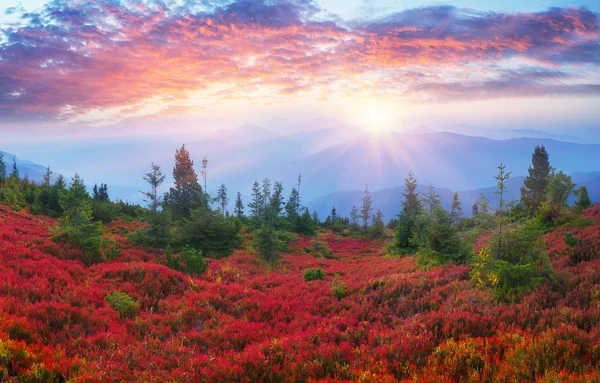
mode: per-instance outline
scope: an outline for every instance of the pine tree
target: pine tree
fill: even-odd
[[[417,248],[412,239],[416,236],[417,230],[417,221],[423,210],[417,189],[417,181],[412,172],[410,172],[405,180],[405,191],[403,194],[405,199],[402,204],[402,210],[399,215],[394,238],[393,248],[401,254],[409,254],[414,252]]]
[[[298,190],[295,186],[291,192],[285,207],[286,212],[288,219],[292,222],[294,218],[299,215],[301,203],[300,202],[300,195]]]
[[[225,215],[225,213],[229,200],[227,193],[227,189],[225,185],[223,183],[219,188],[218,192],[217,197],[220,203],[222,214]]]
[[[48,166],[46,169],[46,171],[43,178],[42,186],[49,188],[51,185],[52,171],[50,167]]]
[[[160,207],[161,203],[158,193],[159,188],[165,180],[166,176],[162,172],[160,166],[152,162],[150,172],[146,173],[143,179],[149,184],[150,190],[142,193],[145,197],[144,201],[146,202],[151,212],[156,213]]]
[[[87,191],[84,183],[77,172],[72,179],[70,187],[60,197],[60,204],[63,210],[63,218],[76,226],[82,223],[90,222],[92,215],[92,208],[90,202],[90,197]]]
[[[423,205],[428,207],[427,208],[429,214],[433,214],[434,210],[438,207],[441,206],[441,202],[439,196],[435,191],[435,187],[433,185],[429,185],[428,193],[424,196],[423,201]]]
[[[403,208],[403,212],[407,214],[415,215],[420,213],[422,209],[422,205],[417,190],[417,182],[411,170],[405,180],[405,191],[403,195],[405,199],[402,204]]]
[[[208,161],[206,157],[204,157],[202,161],[202,168],[201,175],[204,181],[204,192],[207,193],[207,171]]]
[[[454,193],[453,198],[451,205],[451,209],[450,218],[455,224],[459,221],[461,217],[463,212],[462,207],[462,203],[460,202],[458,193]]]
[[[385,236],[385,225],[383,221],[383,213],[378,209],[376,213],[373,216],[372,227],[371,225],[370,236],[373,238],[381,238]]]
[[[486,215],[489,213],[490,207],[490,203],[487,197],[482,193],[481,192],[476,202],[476,204],[478,207],[478,213],[482,215]]]
[[[506,190],[506,183],[510,178],[511,172],[506,172],[506,167],[501,163],[498,167],[498,174],[494,177],[497,182],[497,191],[494,193],[498,196],[499,202],[499,206],[497,210],[498,234],[498,251],[502,250],[502,234],[504,219],[504,213],[506,209],[506,204],[504,199],[504,195]],[[496,257],[499,257],[499,254],[495,254]]]
[[[585,186],[581,186],[577,191],[576,193],[578,198],[577,199],[574,205],[576,212],[580,212],[590,207],[592,203],[587,189]]]
[[[242,199],[241,194],[238,190],[235,203],[234,212],[234,216],[240,219],[244,217],[244,205]]]
[[[479,208],[477,204],[478,203],[474,203],[472,207],[472,216],[474,217],[478,217],[479,215]]]
[[[359,219],[360,217],[359,212],[356,206],[353,206],[350,212],[350,214],[351,226],[353,230],[357,230],[359,226]]]
[[[257,222],[261,222],[263,215],[264,203],[264,199],[259,183],[255,182],[253,186],[252,197],[252,201],[247,205],[250,209],[250,214],[251,218]]]
[[[189,217],[191,210],[199,206],[207,207],[202,191],[202,189],[198,182],[198,177],[194,169],[194,162],[190,157],[189,151],[183,146],[176,151],[175,160],[175,165],[173,169],[174,187],[170,189],[169,200],[173,212],[176,217]]]
[[[263,181],[262,186],[262,190],[263,200],[264,204],[263,209],[265,216],[268,215],[269,201],[270,203],[271,195],[271,181],[267,178],[266,177]]]
[[[329,216],[330,218],[331,226],[334,227],[336,223],[338,217],[337,212],[335,207],[332,207],[332,209]]]
[[[371,216],[372,206],[372,198],[368,188],[367,184],[365,190],[362,200],[361,214],[361,218],[363,222],[363,227],[366,231],[368,224],[368,220]]]
[[[272,220],[276,219],[280,216],[282,212],[284,207],[283,186],[280,182],[275,182],[274,187],[273,193],[272,193],[268,202],[268,210]]]
[[[547,189],[551,168],[549,162],[549,156],[544,146],[536,146],[536,147],[532,155],[532,165],[529,167],[528,174],[524,181],[524,185],[521,189],[521,201],[530,212],[536,212],[544,201],[546,196],[546,187]]]
[[[5,156],[3,151],[0,151],[0,185],[4,184],[6,182],[7,178],[7,168],[6,163],[4,158]]]
[[[16,156],[13,156],[13,162],[12,171],[10,175],[9,179],[15,180],[19,180],[19,171],[17,167],[16,158]]]

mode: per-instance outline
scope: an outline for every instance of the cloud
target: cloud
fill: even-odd
[[[396,13],[377,20],[349,23],[318,18],[320,10],[316,2],[305,0],[254,0],[189,2],[185,3],[123,0],[53,0],[37,13],[22,14],[23,24],[0,30],[0,116],[7,118],[71,118],[87,113],[102,114],[102,110],[112,110],[126,118],[150,100],[162,102],[167,110],[184,110],[180,103],[194,99],[197,92],[207,92],[215,97],[254,98],[268,90],[268,97],[289,97],[308,92],[329,95],[335,90],[341,94],[353,93],[358,88],[433,99],[459,94],[464,98],[491,97],[512,94],[516,96],[538,95],[548,91],[569,95],[598,95],[597,80],[592,77],[571,81],[575,66],[597,69],[600,64],[598,15],[583,8],[553,8],[537,13],[483,13],[447,6],[427,7]],[[508,72],[493,68],[511,58],[537,66],[528,73]]]

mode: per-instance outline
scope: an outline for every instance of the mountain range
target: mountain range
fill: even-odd
[[[454,191],[459,191],[466,213],[482,190],[493,202],[493,178],[501,161],[512,174],[510,193],[518,200],[519,189],[531,160],[531,155],[536,145],[546,145],[552,166],[574,176],[576,183],[588,186],[593,200],[600,201],[600,145],[561,141],[548,138],[524,137],[501,140],[447,132],[437,132],[424,127],[406,133],[394,132],[370,134],[332,120],[317,119],[305,122],[306,129],[297,128],[283,120],[271,121],[269,128],[257,125],[247,125],[231,130],[217,130],[198,140],[187,140],[186,145],[195,161],[198,173],[204,156],[209,160],[207,179],[209,193],[213,194],[221,183],[226,185],[232,198],[238,190],[248,203],[253,181],[266,178],[283,182],[286,196],[297,182],[298,174],[302,174],[301,199],[323,217],[334,205],[345,215],[354,204],[359,204],[366,184],[373,193],[375,208],[381,208],[387,218],[398,213],[404,179],[409,171],[413,171],[420,185],[434,184],[444,203],[448,205]],[[182,137],[165,137],[157,139],[136,140],[132,139],[61,142],[46,146],[1,148],[51,166],[54,171],[69,177],[78,171],[88,185],[107,182],[112,197],[142,203],[140,191],[146,188],[143,177],[152,162],[158,163],[168,177],[173,166],[173,157]],[[42,179],[45,167],[30,161],[17,160],[20,173],[38,182]],[[170,182],[170,176],[162,189],[166,191]],[[12,155],[7,155],[7,164],[12,163]],[[276,126],[286,126],[279,131]]]

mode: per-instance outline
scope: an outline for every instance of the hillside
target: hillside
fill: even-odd
[[[584,216],[593,220],[592,226],[571,229],[577,237],[589,240],[596,259],[573,265],[567,256],[563,239],[566,228],[549,234],[545,238],[555,272],[554,280],[527,294],[520,303],[497,303],[490,292],[474,288],[469,278],[469,266],[442,266],[427,271],[418,267],[413,257],[393,258],[381,256],[383,241],[362,241],[324,233],[319,236],[334,252],[326,260],[304,253],[310,242],[302,237],[274,268],[267,268],[254,256],[240,249],[224,260],[210,260],[208,272],[196,279],[164,267],[164,253],[144,250],[126,241],[124,234],[140,225],[117,221],[106,226],[110,234],[123,249],[117,258],[88,268],[79,261],[80,252],[50,241],[50,229],[57,221],[0,206],[0,358],[0,381],[18,376],[20,381],[44,382],[171,381],[243,382],[342,381],[379,382],[412,381],[446,382],[463,381],[588,381],[600,378],[600,258],[600,205],[585,211]],[[122,291],[140,302],[136,310],[119,315],[106,300],[107,294]],[[325,281],[303,282],[303,270],[320,266],[326,273]],[[345,286],[346,296],[334,296],[331,285],[337,273]]]

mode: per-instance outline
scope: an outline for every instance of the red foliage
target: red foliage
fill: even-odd
[[[210,260],[208,272],[196,279],[164,267],[162,253],[150,254],[119,238],[122,254],[106,263],[86,268],[77,258],[78,252],[49,240],[54,220],[0,208],[0,376],[62,376],[76,382],[137,381],[327,382],[340,381],[381,382],[412,381],[435,382],[474,381],[588,381],[600,378],[600,259],[575,263],[564,255],[564,229],[545,236],[556,275],[552,283],[542,285],[518,303],[497,303],[489,292],[475,289],[469,280],[469,266],[445,266],[426,271],[418,267],[413,257],[391,258],[380,255],[384,242],[344,238],[328,231],[318,238],[332,249],[332,256],[321,260],[301,250],[310,245],[310,239],[302,236],[278,265],[270,269],[254,257],[241,250],[225,260]],[[118,289],[139,301],[139,312],[133,317],[121,317],[104,298]],[[596,220],[594,226],[568,230],[598,246],[600,218],[597,206],[584,214]],[[320,267],[327,273],[324,281],[303,282],[304,269]],[[339,300],[332,292],[331,282],[337,273],[346,286],[347,296]],[[109,233],[119,236],[140,226],[118,222],[109,225]]]

